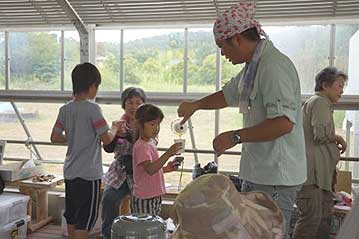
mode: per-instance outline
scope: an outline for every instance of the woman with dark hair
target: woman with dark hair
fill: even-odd
[[[102,233],[105,239],[110,239],[111,235],[111,228],[113,221],[119,214],[119,207],[123,198],[131,192],[133,183],[132,170],[132,147],[134,143],[133,136],[133,132],[135,128],[135,113],[138,107],[146,102],[146,96],[144,92],[141,88],[129,87],[124,90],[121,95],[122,107],[125,112],[121,118],[121,126],[111,144],[104,147],[105,151],[109,153],[114,152],[115,156],[113,157],[116,159],[112,162],[108,171],[104,177],[105,189],[103,194],[102,207],[102,218],[103,222],[102,227]]]

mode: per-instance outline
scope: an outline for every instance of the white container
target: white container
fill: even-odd
[[[25,218],[16,220],[0,227],[0,238],[3,239],[26,239],[27,237],[27,223],[31,220],[30,216],[26,216]]]
[[[0,226],[5,225],[18,219],[26,218],[27,212],[28,200],[29,202],[30,197],[26,195],[17,194],[13,193],[4,193],[0,195]]]

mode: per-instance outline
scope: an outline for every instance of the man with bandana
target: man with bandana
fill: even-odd
[[[264,191],[274,199],[282,211],[286,221],[286,231],[288,230],[293,207],[297,192],[306,179],[306,159],[302,123],[300,82],[294,65],[288,57],[276,49],[254,17],[255,3],[251,2],[241,2],[222,13],[215,22],[213,29],[216,43],[225,57],[235,65],[245,63],[245,67],[219,91],[200,99],[190,102],[182,102],[178,109],[178,116],[183,117],[182,124],[197,110],[220,109],[230,106],[239,108],[239,113],[243,113],[243,128],[224,132],[215,137],[213,141],[213,148],[218,156],[238,144],[242,144],[242,150],[239,177],[243,179],[242,191]],[[288,238],[287,232],[284,238]]]

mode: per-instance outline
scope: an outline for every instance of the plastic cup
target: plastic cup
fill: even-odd
[[[174,139],[174,143],[181,143],[181,149],[176,153],[179,154],[186,152],[185,151],[185,139]]]

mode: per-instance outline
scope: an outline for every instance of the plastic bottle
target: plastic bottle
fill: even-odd
[[[194,179],[200,176],[201,176],[202,171],[200,163],[196,163],[193,170],[192,175],[192,179]]]

